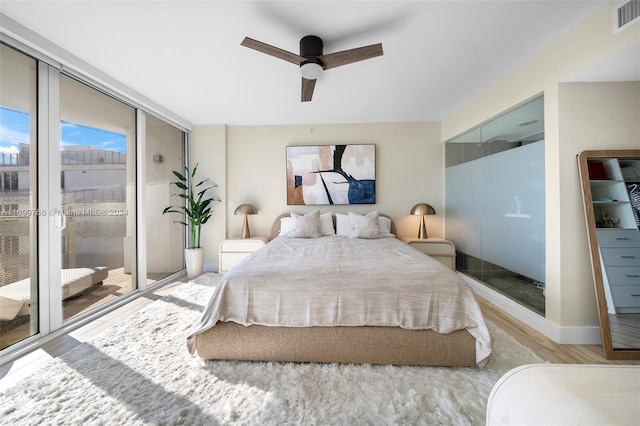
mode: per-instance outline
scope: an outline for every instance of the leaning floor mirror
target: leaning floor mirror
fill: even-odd
[[[584,151],[578,155],[578,161],[593,274],[604,354],[606,358],[623,360],[640,359],[640,150],[604,150],[600,151]]]

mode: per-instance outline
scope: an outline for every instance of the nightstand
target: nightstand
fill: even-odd
[[[403,237],[400,239],[413,247],[435,259],[442,263],[451,269],[455,271],[455,263],[456,253],[454,244],[447,240],[439,238],[433,238],[421,239],[413,237]]]
[[[249,238],[238,238],[228,239],[221,242],[219,248],[219,272],[222,273],[226,272],[239,262],[266,244],[269,240],[269,238],[265,236],[253,236]]]

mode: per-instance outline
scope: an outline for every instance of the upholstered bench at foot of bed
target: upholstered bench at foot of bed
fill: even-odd
[[[640,365],[548,364],[532,364],[518,367],[506,373],[494,386],[490,394],[487,405],[486,424],[490,426],[501,425],[549,425],[553,424],[576,425],[637,425],[640,420]]]
[[[197,355],[204,359],[268,361],[283,362],[322,362],[413,365],[448,366],[476,366],[475,350],[476,340],[465,329],[448,334],[440,334],[431,330],[408,330],[397,327],[272,327],[257,325],[246,326],[232,322],[218,322],[215,326],[197,336],[196,347]]]

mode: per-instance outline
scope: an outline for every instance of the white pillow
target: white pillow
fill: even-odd
[[[336,235],[341,236],[347,236],[351,237],[354,233],[352,224],[348,214],[342,214],[336,213]],[[382,216],[378,217],[379,232],[381,237],[395,237],[395,235],[391,233],[391,224],[392,222],[390,218]]]
[[[320,224],[321,228],[320,231],[323,236],[330,235],[335,235],[335,232],[333,222],[333,212],[328,212],[320,215]]]
[[[332,216],[333,214],[332,212],[328,212],[320,215],[320,231],[323,236],[328,235],[335,235]],[[280,228],[279,235],[287,236],[291,233],[295,226],[294,218],[290,217],[284,217],[280,219]]]
[[[348,214],[340,214],[336,213],[336,235],[341,236],[346,236],[350,237],[353,233],[351,222]]]
[[[391,233],[391,219],[387,217],[381,216],[379,216],[378,221],[379,225],[380,235],[384,237],[395,237],[395,235]]]
[[[364,216],[356,213],[349,212],[349,217],[353,232],[351,236],[355,238],[363,238],[365,239],[380,238],[379,215],[377,211],[372,211]]]
[[[279,235],[287,236],[291,232],[294,227],[294,222],[292,217],[284,217],[280,219],[280,228]]]
[[[319,211],[315,210],[303,216],[295,213],[291,213],[291,217],[294,225],[290,232],[286,235],[295,238],[316,238],[321,236],[321,225]]]

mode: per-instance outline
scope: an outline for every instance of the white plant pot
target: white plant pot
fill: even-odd
[[[185,251],[185,260],[187,273],[187,277],[190,279],[197,277],[202,274],[203,270],[204,252],[204,248],[186,248]]]

